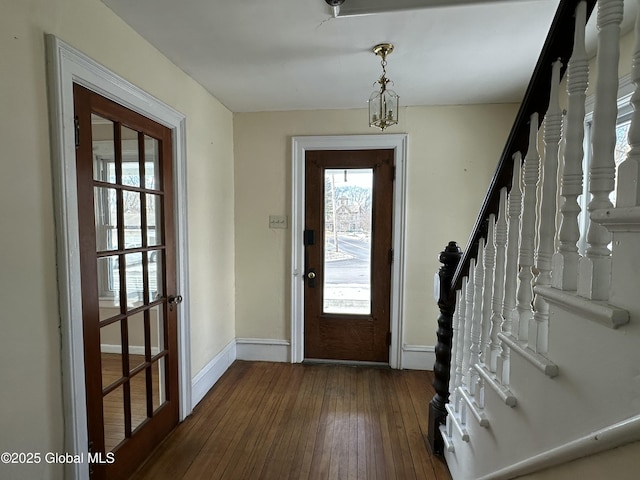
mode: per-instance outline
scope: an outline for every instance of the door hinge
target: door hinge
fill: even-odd
[[[78,116],[74,116],[74,126],[75,142],[75,146],[77,149],[80,145],[80,131],[79,120]]]
[[[390,331],[387,334],[387,346],[391,346],[391,343],[392,335]]]
[[[393,249],[389,249],[388,257],[389,261],[389,264],[393,264],[394,258],[394,251]]]

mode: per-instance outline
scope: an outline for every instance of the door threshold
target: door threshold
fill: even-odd
[[[369,367],[386,368],[390,368],[389,363],[387,362],[379,362],[363,361],[347,360],[325,359],[310,359],[308,358],[303,361],[303,365],[316,365],[323,364],[336,365],[340,365],[358,367]]]

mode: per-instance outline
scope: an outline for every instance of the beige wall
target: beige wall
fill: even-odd
[[[194,375],[234,337],[233,153],[231,113],[201,87],[142,39],[98,0],[0,0],[0,56],[2,63],[0,74],[0,144],[2,148],[2,174],[0,178],[0,222],[2,230],[0,237],[0,300],[2,304],[2,333],[0,337],[0,451],[34,452],[63,451],[63,415],[60,362],[60,341],[56,277],[54,219],[46,82],[44,33],[52,33],[178,110],[187,116],[187,156],[190,256],[192,351],[192,366]],[[0,464],[0,478],[62,478],[62,467],[42,464],[19,472]]]
[[[433,297],[433,275],[439,267],[438,254],[449,240],[455,240],[464,248],[517,110],[517,105],[501,105],[434,107],[411,107],[402,109],[400,125],[387,129],[389,133],[408,133],[405,309],[404,314],[404,344],[434,346],[437,311]],[[234,114],[236,262],[236,336],[290,340],[290,282],[291,230],[268,229],[268,215],[285,213],[291,220],[291,137],[301,135],[375,134],[367,125],[365,110],[310,111]]]

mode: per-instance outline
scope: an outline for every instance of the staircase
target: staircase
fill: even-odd
[[[620,27],[623,17],[623,0],[567,1],[561,2],[523,102],[464,254],[451,242],[441,255],[439,324],[434,386],[437,392],[430,406],[429,442],[433,450],[444,455],[454,480],[513,478],[640,440],[640,90],[640,21],[636,21],[634,58],[620,58]],[[632,64],[633,115],[628,135],[630,149],[617,168],[614,158],[619,98],[618,61]],[[585,25],[592,11],[597,9],[598,49],[594,72],[590,72],[585,46]],[[592,136],[585,141],[585,108],[589,78],[595,78]],[[588,228],[581,233],[581,197],[585,181],[589,187]],[[582,166],[587,145],[592,153],[587,169]],[[586,233],[586,250],[578,248]]]

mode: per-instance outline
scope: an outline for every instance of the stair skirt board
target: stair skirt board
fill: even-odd
[[[640,441],[640,414],[590,433],[565,444],[555,447],[514,464],[478,478],[478,480],[505,480],[529,474],[585,457],[603,452],[635,442]],[[455,442],[455,434],[454,441],[447,439],[450,446],[444,453],[448,463],[455,462],[454,458],[457,454],[457,448],[463,449],[467,446],[462,442]]]

